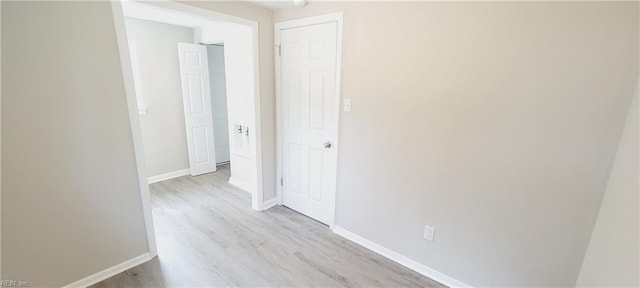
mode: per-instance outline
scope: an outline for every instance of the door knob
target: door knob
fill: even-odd
[[[332,147],[332,143],[328,141],[323,144],[323,148],[328,149],[330,149]]]

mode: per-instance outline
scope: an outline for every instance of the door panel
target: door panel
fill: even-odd
[[[337,136],[336,98],[337,22],[331,22],[322,24],[280,30],[280,38],[282,47],[281,66],[282,108],[283,174],[283,204],[328,225],[331,218],[331,208],[335,192],[336,150],[333,144]],[[326,147],[324,143],[332,143]]]
[[[204,89],[202,76],[199,74],[187,74],[187,88],[190,100],[190,111],[192,115],[194,115],[206,113],[204,105],[205,100],[203,94],[204,94],[203,89]]]
[[[200,164],[208,162],[210,158],[207,147],[211,144],[208,142],[207,127],[202,126],[192,128],[195,148],[195,163]]]
[[[185,121],[187,136],[189,160],[191,175],[198,175],[216,171],[216,165],[214,142],[211,97],[207,56],[206,46],[184,43],[178,43],[179,58],[185,115]]]

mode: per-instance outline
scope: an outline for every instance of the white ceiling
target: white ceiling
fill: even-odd
[[[180,26],[195,28],[223,22],[217,22],[212,20],[200,18],[196,15],[185,14],[175,11],[129,1],[124,1],[122,4],[124,16],[134,18],[158,22]]]
[[[248,0],[248,2],[266,8],[273,10],[296,7],[294,4],[293,0],[283,0],[279,1],[267,0]]]

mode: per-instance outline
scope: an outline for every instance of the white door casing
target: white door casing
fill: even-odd
[[[281,131],[280,137],[282,185],[282,201],[284,205],[326,224],[332,225],[334,212],[337,156],[338,109],[339,103],[338,37],[339,25],[338,20],[324,23],[277,29],[281,50],[280,63]]]
[[[206,46],[187,43],[178,43],[179,60],[181,77],[187,139],[190,169],[190,174],[194,176],[216,171],[216,165],[212,115],[211,94],[210,89],[207,53]]]

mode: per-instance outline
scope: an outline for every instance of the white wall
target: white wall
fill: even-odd
[[[2,255],[1,251],[2,246],[1,241],[2,237],[1,236],[1,230],[2,232],[1,225],[2,222],[1,217],[0,218],[0,279],[5,279],[3,278],[2,277],[2,272],[1,263]],[[0,3],[0,36],[2,31],[1,27],[2,19],[1,15],[2,15],[1,9],[2,5],[1,1]],[[2,69],[0,69],[0,102],[1,104],[1,99],[2,99],[1,94],[2,88],[1,90],[2,84],[1,86],[2,81],[1,72]],[[2,188],[1,181],[1,152],[0,155],[0,193],[1,191],[1,186]],[[1,128],[1,106],[0,104],[0,126]],[[0,39],[0,56],[1,54],[1,46],[2,48],[1,41],[1,36]],[[1,150],[1,132],[0,134],[0,152]],[[1,216],[2,215],[1,210],[1,200],[0,202],[0,216]],[[1,56],[0,58],[0,68],[1,66]],[[0,200],[1,198],[1,192],[0,194]]]
[[[639,198],[640,185],[638,177],[640,173],[639,164],[639,135],[640,127],[638,94],[636,94],[628,113],[625,126],[608,183],[606,192],[601,205],[597,220],[578,280],[577,285],[582,286],[610,287],[614,286],[623,287],[640,287],[640,230]]]
[[[214,126],[214,135],[216,162],[219,163],[230,161],[229,132],[227,107],[226,86],[224,55],[224,46],[220,45],[207,45],[208,61],[211,89],[212,107]]]
[[[2,278],[28,281],[31,287],[61,286],[148,252],[129,118],[110,2],[2,2],[2,141]]]
[[[344,38],[342,80],[342,97],[353,99],[352,112],[341,114],[337,188],[336,225],[366,238],[434,269],[474,286],[571,286],[575,283],[593,228],[628,107],[638,78],[638,3],[448,2],[345,2],[322,3],[312,2],[307,7],[276,10],[275,22],[344,10]],[[435,243],[422,240],[424,224],[436,227]]]
[[[189,28],[150,21],[130,18],[125,18],[128,40],[136,42],[141,82],[147,114],[139,116],[143,140],[147,171],[149,177],[177,171],[189,168],[188,153],[183,103],[177,46],[178,42],[194,43],[193,34],[193,29]]]

